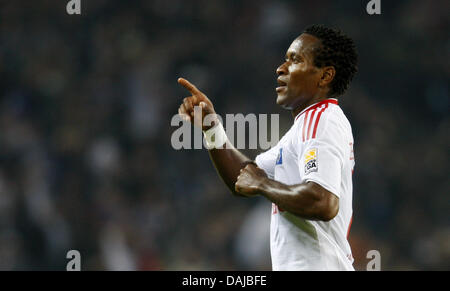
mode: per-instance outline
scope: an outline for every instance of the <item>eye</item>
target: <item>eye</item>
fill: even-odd
[[[294,54],[292,54],[285,57],[285,59],[286,62],[298,63],[303,62],[303,61],[302,57]]]
[[[293,59],[294,64],[295,63],[299,63],[303,61],[304,60],[300,57],[299,56],[295,56]]]

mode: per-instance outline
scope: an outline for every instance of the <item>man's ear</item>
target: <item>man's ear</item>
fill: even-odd
[[[319,87],[325,88],[323,87],[329,87],[329,86],[333,80],[336,74],[336,71],[334,67],[332,66],[329,66],[322,68],[322,74],[321,78],[319,82]]]

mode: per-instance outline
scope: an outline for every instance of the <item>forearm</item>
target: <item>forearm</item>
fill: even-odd
[[[335,205],[330,205],[331,203],[327,196],[329,193],[324,192],[322,188],[313,182],[308,182],[295,185],[287,185],[271,179],[265,179],[263,183],[261,183],[260,190],[261,195],[265,197],[272,202],[284,210],[285,210],[306,219],[327,221],[333,218],[336,214]]]
[[[238,150],[227,140],[225,148],[219,149],[212,149],[208,151],[211,159],[219,175],[231,191],[235,194],[240,195],[235,190],[235,185],[236,181],[241,169],[249,163],[253,163],[253,161],[251,160]]]

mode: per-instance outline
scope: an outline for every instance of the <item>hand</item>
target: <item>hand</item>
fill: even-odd
[[[201,128],[205,131],[214,126],[218,121],[212,102],[208,99],[206,95],[196,88],[197,87],[184,78],[179,78],[178,83],[188,90],[192,95],[192,96],[184,98],[183,101],[178,110],[179,115],[185,120],[188,121]],[[212,118],[213,122],[209,125],[203,125],[204,117],[210,114],[213,114]],[[201,116],[194,118],[194,106],[199,106],[201,110]]]
[[[261,194],[261,187],[266,179],[268,178],[265,172],[260,168],[253,164],[249,164],[240,170],[240,174],[237,178],[235,185],[235,191],[243,195],[248,197],[255,196]]]

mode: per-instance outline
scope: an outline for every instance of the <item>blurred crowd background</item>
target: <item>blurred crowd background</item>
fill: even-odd
[[[170,138],[175,129],[170,122],[183,98],[189,95],[175,81],[182,76],[192,81],[211,98],[218,113],[279,113],[281,134],[287,131],[293,121],[290,113],[275,106],[276,67],[283,62],[286,49],[308,24],[320,23],[340,28],[355,40],[360,56],[359,71],[349,91],[339,100],[352,125],[355,139],[354,214],[350,237],[356,270],[365,270],[369,259],[365,256],[370,249],[381,252],[381,270],[450,270],[450,160],[449,76],[450,72],[449,1],[382,1],[382,15],[366,14],[366,1],[236,1],[208,1],[157,0],[153,1],[81,0],[81,15],[67,15],[65,1],[0,1],[0,270],[66,270],[66,252],[73,249],[81,252],[81,270],[270,270],[269,237],[270,203],[262,198],[245,199],[232,196],[216,173],[205,150],[173,150]],[[245,152],[253,159],[260,151],[249,150]]]

